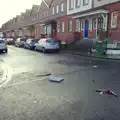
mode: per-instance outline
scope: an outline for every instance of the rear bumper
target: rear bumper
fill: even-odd
[[[16,42],[14,41],[6,41],[7,44],[10,45],[14,44]]]
[[[19,47],[24,47],[24,44],[19,44]]]
[[[53,49],[55,48],[51,49],[46,48],[45,50],[50,51],[59,51],[60,49],[61,48]]]
[[[0,48],[0,51],[7,50],[7,48]]]
[[[30,46],[31,49],[34,49],[36,47],[34,46]]]

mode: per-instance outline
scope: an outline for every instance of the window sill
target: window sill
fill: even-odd
[[[82,5],[85,6],[89,4],[87,3],[85,4]]]
[[[116,26],[117,27],[112,26],[111,27],[112,29],[116,29],[118,27]]]
[[[69,8],[69,10],[73,10],[73,8]]]
[[[80,6],[76,6],[76,8],[80,8]]]

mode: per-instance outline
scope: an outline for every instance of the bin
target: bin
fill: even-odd
[[[67,46],[66,42],[61,42],[61,46],[60,44],[61,48],[62,49],[66,49],[67,47]]]
[[[104,56],[106,52],[107,45],[105,39],[104,41],[100,41],[100,40],[96,42],[96,56],[100,56],[98,57],[103,56]]]

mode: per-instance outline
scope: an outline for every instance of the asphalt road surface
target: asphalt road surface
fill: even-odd
[[[45,54],[20,48],[17,48],[13,46],[9,46],[8,54],[0,54],[1,65],[2,63],[8,70],[8,74],[9,78],[5,83],[0,86],[0,120],[119,120],[120,116],[120,97],[116,98],[112,96],[108,95],[101,95],[95,92],[96,89],[110,88],[111,89],[118,94],[120,94],[120,62],[110,61],[105,61],[95,60],[90,58],[86,58],[78,56],[68,55],[61,53],[51,53]],[[48,76],[40,76],[47,73],[50,73],[55,76],[62,77],[64,78],[64,82],[59,83],[48,82]]]

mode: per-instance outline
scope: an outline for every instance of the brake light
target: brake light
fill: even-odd
[[[48,43],[48,40],[46,40],[46,43]]]

